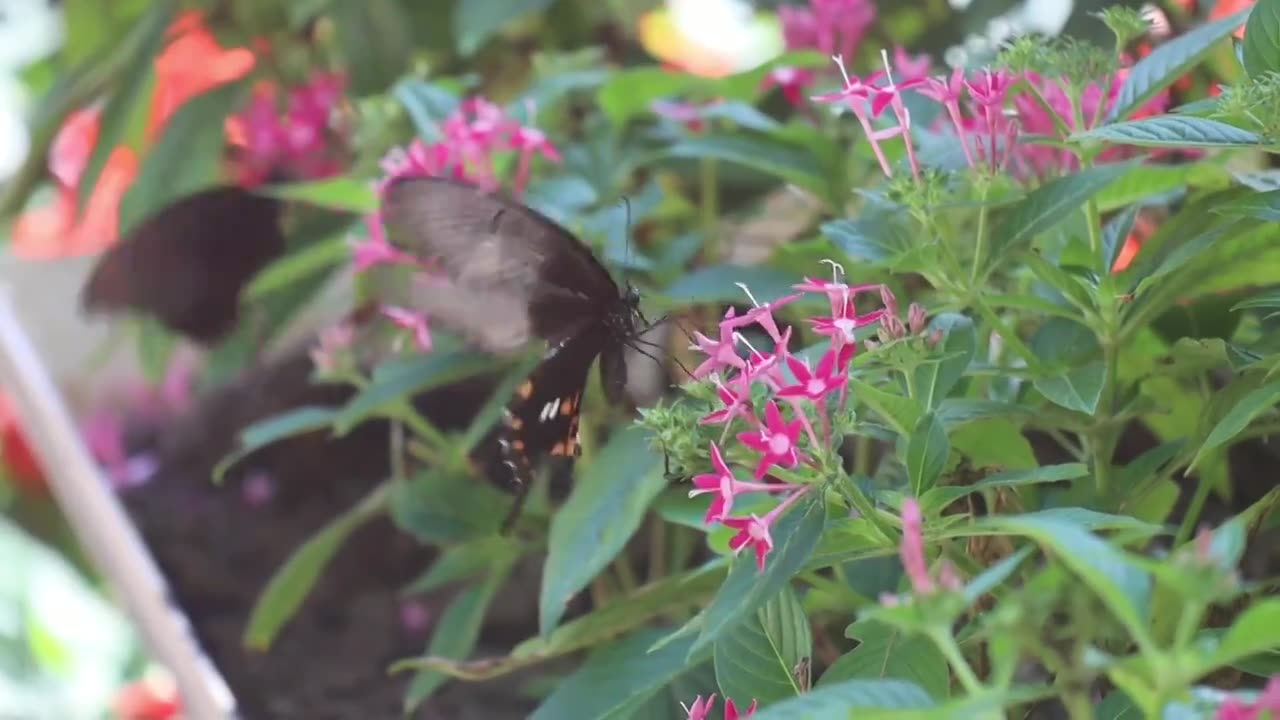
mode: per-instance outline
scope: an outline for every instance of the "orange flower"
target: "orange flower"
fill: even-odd
[[[1212,21],[1224,18],[1250,7],[1255,4],[1255,0],[1219,0],[1214,6],[1210,13],[1209,18]],[[1243,22],[1234,32],[1235,37],[1240,38],[1244,38],[1245,26]]]
[[[147,129],[147,138],[153,138],[177,109],[191,98],[223,84],[244,78],[253,68],[255,63],[254,53],[245,48],[224,49],[206,26],[202,14],[197,11],[188,11],[177,18],[169,30],[173,39],[155,60],[157,82]]]
[[[47,260],[100,253],[115,243],[119,232],[119,204],[139,171],[139,158],[133,148],[122,145],[113,149],[79,218],[76,211],[81,178],[98,141],[101,113],[96,107],[71,113],[50,148],[49,168],[58,185],[57,196],[52,204],[24,212],[14,223],[11,236],[13,251],[22,258]],[[203,16],[195,10],[180,15],[168,30],[172,39],[154,61],[157,78],[146,134],[148,140],[154,139],[174,112],[192,97],[247,75],[255,65],[254,54],[245,48],[223,49],[205,25]]]

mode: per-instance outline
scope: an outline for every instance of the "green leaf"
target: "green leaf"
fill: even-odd
[[[895,432],[901,436],[907,436],[916,426],[923,412],[920,407],[913,399],[884,391],[875,385],[850,377],[849,387],[859,402],[868,406],[889,424]]]
[[[912,433],[907,439],[905,462],[913,495],[918,496],[933,488],[946,465],[950,449],[946,433],[942,424],[933,413],[928,413],[920,419]]]
[[[727,631],[748,614],[758,609],[779,593],[806,564],[821,538],[826,518],[826,508],[821,493],[814,493],[777,520],[772,529],[774,549],[767,557],[763,572],[759,571],[753,557],[737,557],[728,576],[713,600],[697,617],[701,630],[691,652],[695,654],[710,647]]]
[[[176,2],[156,2],[135,26],[130,37],[126,41],[133,51],[127,60],[120,75],[122,79],[103,108],[97,139],[80,179],[77,207],[82,211],[96,186],[109,157],[115,148],[123,144],[132,145],[134,140],[131,136],[136,124],[144,122],[150,103],[150,92],[154,77],[153,59],[163,47],[168,28],[177,8]]]
[[[916,684],[899,680],[873,680],[853,679],[818,687],[808,693],[762,709],[752,716],[752,720],[818,720],[856,718],[870,720],[880,715],[866,714],[866,710],[922,710],[935,705],[927,692]]]
[[[1033,553],[1033,546],[1025,546],[1016,552],[984,570],[964,586],[964,596],[968,604],[976,603],[980,598],[1005,582],[1016,570],[1023,561]]]
[[[554,0],[469,0],[458,4],[454,12],[454,34],[458,52],[464,56],[470,56],[482,47],[495,33],[508,24],[535,14],[543,13],[553,4]]]
[[[1232,175],[1214,160],[1191,163],[1142,165],[1135,167],[1097,195],[1096,200],[1100,211],[1109,212],[1148,202],[1160,202],[1157,198],[1189,188],[1225,189],[1233,183]]]
[[[315,206],[359,214],[368,214],[378,210],[378,200],[371,182],[366,179],[360,179],[352,177],[336,177],[319,180],[268,186],[261,189],[262,194],[282,199],[307,203]]]
[[[316,431],[330,429],[337,414],[336,408],[316,406],[304,406],[260,420],[242,429],[239,434],[237,449],[222,460],[213,471],[215,482],[220,482],[226,471],[241,459],[261,448],[286,438]]]
[[[325,568],[349,536],[366,522],[384,511],[388,496],[388,486],[384,483],[370,493],[356,505],[333,520],[296,550],[273,576],[250,612],[243,641],[250,650],[263,651],[268,649],[281,628],[297,611]]]
[[[800,694],[807,689],[797,678],[797,671],[804,668],[812,652],[812,637],[808,619],[793,588],[785,587],[778,595],[744,618],[714,644],[713,655],[717,682],[723,697],[745,702],[754,699],[765,705]]]
[[[1152,271],[1141,279],[1136,286],[1134,292],[1139,295],[1145,293],[1157,280],[1176,272],[1211,248],[1234,225],[1228,224],[1213,227],[1176,247],[1173,251],[1167,254]]]
[[[696,88],[704,86],[703,79],[688,73],[673,73],[665,68],[654,66],[642,66],[625,69],[614,73],[603,85],[597,95],[597,101],[600,107],[616,126],[621,127],[634,116],[652,113],[652,104],[658,100],[683,95]]]
[[[684,671],[702,662],[703,657],[689,660],[693,638],[675,641],[657,649],[649,649],[665,632],[660,629],[646,629],[602,648],[591,654],[576,672],[561,682],[531,716],[529,720],[562,720],[566,718],[603,718],[623,708],[638,705]]]
[[[922,688],[935,700],[944,700],[949,696],[950,686],[949,670],[945,659],[929,639],[918,635],[906,635],[899,629],[876,621],[858,621],[846,629],[846,637],[860,641],[858,646],[838,659],[825,671],[817,684],[817,689],[852,679],[904,680]]]
[[[1016,470],[996,473],[970,485],[936,487],[923,494],[920,498],[922,510],[926,515],[934,514],[965,495],[989,489],[1060,482],[1088,476],[1088,467],[1080,463],[1069,463],[1058,465],[1049,465],[1027,470]]]
[[[860,219],[856,220],[841,219],[824,223],[820,228],[822,234],[830,240],[833,245],[852,258],[872,265],[889,267],[907,251],[909,239],[903,229],[895,223],[883,220]]]
[[[939,356],[917,367],[913,373],[916,399],[927,410],[935,410],[960,380],[976,353],[977,341],[973,322],[965,316],[953,313],[944,313],[934,317],[929,327],[930,332],[941,329],[946,333],[943,341],[933,350],[933,354]]]
[[[1280,190],[1273,190],[1249,195],[1211,208],[1211,212],[1228,217],[1251,217],[1268,222],[1275,222],[1280,221]]]
[[[478,538],[444,549],[423,575],[409,585],[405,593],[411,595],[427,593],[453,583],[473,578],[489,568],[513,561],[522,555],[525,549],[520,543],[506,536],[487,536]]]
[[[500,360],[483,353],[464,351],[447,352],[438,349],[430,353],[405,357],[382,364],[374,372],[369,384],[347,403],[334,420],[335,430],[338,434],[345,434],[368,418],[380,414],[392,414],[410,400],[411,396],[470,377],[494,370],[500,365]]]
[[[1274,407],[1280,400],[1280,382],[1274,382],[1252,391],[1238,402],[1217,424],[1209,434],[1191,462],[1189,469],[1194,468],[1204,454],[1225,444],[1245,429],[1253,419],[1265,411]]]
[[[569,499],[554,517],[551,527],[548,556],[543,572],[539,619],[540,634],[545,635],[554,630],[570,600],[613,560],[631,538],[643,519],[650,503],[667,484],[656,454],[650,447],[647,431],[637,426],[632,426],[615,434],[594,459],[584,475],[576,484]]]
[[[433,634],[427,649],[427,656],[451,658],[462,660],[472,653],[477,643],[489,605],[507,578],[511,568],[510,559],[504,558],[505,562],[500,562],[492,568],[484,581],[457,594],[435,623]],[[425,670],[418,673],[412,681],[404,699],[404,710],[406,714],[411,713],[426,700],[449,679],[446,675],[436,670]]]
[[[714,159],[744,166],[770,175],[785,182],[792,183],[821,197],[830,195],[827,179],[821,164],[804,146],[785,142],[763,134],[742,132],[733,134],[703,135],[678,140],[661,153],[662,157],[700,159]]]
[[[682,277],[666,288],[660,300],[679,306],[696,304],[747,301],[746,295],[737,283],[745,284],[758,302],[767,303],[794,292],[792,286],[802,280],[798,275],[766,265],[743,266],[728,264],[721,264],[701,268]]]
[[[993,235],[993,260],[1000,258],[1003,254],[1027,244],[1037,235],[1053,227],[1077,210],[1090,198],[1133,167],[1132,162],[1101,165],[1053,180],[1030,193],[1011,208]]]
[[[420,137],[425,141],[432,142],[439,140],[443,135],[441,125],[459,106],[461,98],[438,84],[426,82],[418,79],[408,78],[397,83],[393,91],[394,95],[406,109],[413,121]]]
[[[1123,553],[1081,527],[1066,520],[1039,513],[1033,514],[984,518],[977,524],[986,529],[1010,532],[1036,540],[1092,589],[1103,603],[1132,634],[1145,636],[1151,592],[1151,576],[1128,560]]]
[[[279,292],[295,289],[300,283],[334,269],[348,261],[351,255],[351,249],[345,236],[340,235],[314,243],[289,253],[270,264],[253,277],[242,293],[242,298],[246,303]]]
[[[357,98],[385,92],[408,66],[413,46],[410,22],[401,3],[396,0],[333,0],[330,10],[332,14],[343,54],[347,61],[348,92]]]
[[[1091,415],[1096,411],[1106,376],[1106,370],[1103,362],[1094,362],[1081,367],[1068,370],[1065,374],[1034,379],[1033,386],[1050,401],[1062,407]]]
[[[1018,426],[1006,418],[994,418],[967,423],[958,427],[951,427],[948,434],[949,440],[954,449],[969,459],[970,464],[977,467],[990,466],[1017,469],[1036,467],[1036,460],[1033,448]],[[946,423],[945,415],[940,414]]]
[[[119,222],[121,235],[127,234],[143,220],[178,200],[207,188],[217,181],[224,153],[224,120],[232,111],[246,85],[237,81],[195,96],[180,106],[167,123],[156,145],[147,153],[135,182],[131,184],[121,204]]]
[[[1245,25],[1245,34],[1242,45],[1242,63],[1247,74],[1252,78],[1260,77],[1269,72],[1280,72],[1280,5],[1272,0],[1260,0],[1254,7]]]
[[[1265,652],[1274,652],[1280,645],[1280,600],[1267,599],[1258,601],[1244,611],[1235,621],[1223,636],[1215,651],[1207,658],[1203,671],[1207,671],[1229,665]]]
[[[1103,125],[1087,131],[1075,133],[1071,136],[1072,141],[1098,140],[1121,144],[1149,147],[1254,147],[1263,143],[1263,139],[1254,133],[1218,120],[1182,115],[1163,115],[1107,125]]]
[[[1107,124],[1126,117],[1135,112],[1162,90],[1170,85],[1206,56],[1215,44],[1232,33],[1244,19],[1250,10],[1244,10],[1222,19],[1195,28],[1156,47],[1149,55],[1138,62],[1131,68],[1106,118]]]
[[[1130,206],[1123,211],[1105,225],[1103,229],[1103,268],[1113,268],[1117,258],[1132,230],[1139,210],[1138,206]]]
[[[1082,284],[1081,279],[1054,263],[1049,262],[1033,251],[1025,256],[1026,265],[1037,278],[1058,293],[1073,306],[1084,313],[1090,313],[1096,310],[1094,299],[1091,294]]]
[[[394,482],[391,492],[390,514],[395,525],[424,544],[444,544],[470,541],[495,533],[499,528],[503,515],[494,509],[504,507],[512,502],[509,497],[490,484],[469,476],[449,473],[439,468],[430,468],[407,480]]]
[[[1233,311],[1249,309],[1264,309],[1273,310],[1280,309],[1280,289],[1274,289],[1237,303],[1232,308]]]

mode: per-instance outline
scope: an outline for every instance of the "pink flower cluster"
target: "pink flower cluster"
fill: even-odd
[[[1105,85],[1092,84],[1085,88],[1080,99],[1080,114],[1085,122],[1081,128],[1075,118],[1074,105],[1063,81],[1027,74],[1025,78],[1040,94],[1052,110],[1052,115],[1026,91],[1013,97],[1013,106],[1017,112],[1023,133],[1057,137],[1058,131],[1054,118],[1054,114],[1073,132],[1094,127],[1095,119],[1111,109],[1115,102],[1129,70],[1125,67],[1111,77]],[[1077,170],[1079,166],[1077,158],[1069,151],[1045,145],[1023,144],[1017,148],[1017,154],[1027,173],[1036,176],[1043,176],[1050,173]],[[1168,89],[1156,95],[1134,114],[1135,119],[1164,113],[1168,109],[1170,97]],[[1116,146],[1106,149],[1097,159],[1102,162],[1121,161],[1138,155],[1138,148],[1126,146]]]
[[[850,286],[840,281],[838,272],[832,282],[808,279],[794,289],[802,291],[762,305],[753,300],[753,308],[741,316],[731,308],[719,325],[718,339],[695,333],[695,348],[707,356],[692,374],[697,378],[714,377],[721,406],[701,419],[701,424],[725,426],[719,443],[710,443],[713,472],[695,476],[690,496],[713,495],[704,522],[719,522],[738,531],[729,544],[736,553],[752,546],[761,570],[772,547],[771,525],[811,489],[810,485],[780,482],[773,477],[774,471],[814,462],[815,454],[832,449],[833,442],[828,403],[834,393],[842,407],[847,398],[847,370],[856,349],[854,330],[881,321],[884,309],[859,315],[855,306],[856,295],[876,291],[887,292],[879,285]],[[804,292],[824,295],[830,301],[831,315],[809,319],[816,333],[829,338],[829,346],[815,367],[790,353],[791,328],[781,332],[772,313],[801,297]],[[721,448],[736,421],[747,427],[736,435],[744,454],[757,456],[752,481],[739,480]],[[730,516],[737,496],[750,493],[783,493],[787,496],[765,515]],[[775,344],[770,354],[752,347],[740,330],[752,324],[762,329]],[[753,389],[762,385],[770,397],[759,413],[753,398]],[[822,436],[815,430],[808,412],[812,411],[822,422]],[[739,345],[747,347],[747,358],[738,355]]]
[[[552,162],[561,163],[561,154],[541,130],[512,118],[499,106],[482,97],[473,97],[465,100],[441,125],[442,138],[430,145],[417,138],[407,148],[394,150],[383,160],[383,167],[390,178],[415,175],[446,177],[463,180],[489,190],[497,189],[501,184],[496,172],[495,157],[502,152],[518,152],[517,170],[512,185],[513,195],[520,196],[527,186],[533,158],[539,155]]]
[[[711,720],[711,713],[716,700],[716,693],[705,698],[697,696],[691,706],[680,705],[687,715],[686,720]],[[733,700],[725,698],[724,720],[741,720],[752,716],[756,711],[758,702],[754,699],[750,706],[740,714]]]
[[[846,57],[853,57],[877,15],[876,4],[871,0],[810,0],[807,7],[784,5],[778,8],[778,16],[782,25],[784,40],[788,50],[815,49],[827,55],[837,54]]]
[[[342,171],[341,163],[331,141],[330,125],[334,109],[342,98],[346,78],[339,74],[317,73],[306,84],[290,89],[284,111],[280,112],[276,88],[267,84],[257,87],[250,102],[234,119],[239,127],[244,150],[239,179],[242,184],[251,187],[269,180],[279,172],[295,178],[314,179],[332,176]]]
[[[984,70],[968,75],[958,67],[949,76],[929,77],[927,60],[912,59],[899,49],[895,51],[895,64],[900,79],[895,82],[886,54],[884,58],[885,69],[863,77],[847,73],[842,55],[832,57],[844,79],[844,89],[812,98],[815,102],[842,103],[857,117],[886,177],[894,174],[880,143],[893,138],[902,137],[913,178],[921,177],[913,140],[911,115],[902,102],[902,92],[912,90],[942,105],[947,115],[939,124],[956,135],[968,166],[994,172],[1005,169],[1023,177],[1042,177],[1048,174],[1078,169],[1078,162],[1071,152],[1050,146],[1017,141],[1024,134],[1060,137],[1060,126],[1071,132],[1079,130],[1073,101],[1061,80],[1042,78],[1034,74],[1021,76],[1000,70]],[[1085,128],[1092,126],[1094,118],[1114,104],[1127,70],[1120,70],[1104,87],[1096,84],[1086,87],[1079,105]],[[1167,91],[1156,96],[1137,113],[1137,117],[1163,112],[1168,102]],[[1100,155],[1102,161],[1117,161],[1136,155],[1138,149],[1113,146]],[[890,108],[897,123],[877,128],[874,122]],[[1031,88],[1013,93],[1015,85],[1024,78]]]
[[[1280,675],[1273,675],[1255,702],[1248,703],[1235,699],[1229,699],[1218,707],[1214,720],[1275,720],[1280,717]]]

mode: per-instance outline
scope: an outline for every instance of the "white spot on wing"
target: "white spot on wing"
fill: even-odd
[[[561,401],[560,397],[545,404],[540,413],[540,420],[543,422],[547,422],[554,418],[558,414],[560,407]]]

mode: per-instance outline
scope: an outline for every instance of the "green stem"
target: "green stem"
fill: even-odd
[[[927,634],[947,660],[960,683],[968,694],[976,695],[983,691],[983,686],[958,647],[948,628],[944,626],[930,629]]]
[[[1206,473],[1201,471],[1198,477],[1196,489],[1176,534],[1173,543],[1174,548],[1182,546],[1190,540],[1198,523],[1205,504],[1212,488],[1211,477]]]
[[[1119,354],[1113,337],[1104,337],[1102,341],[1105,367],[1104,381],[1099,408],[1095,416],[1095,431],[1089,441],[1094,468],[1095,488],[1102,498],[1107,497],[1111,489],[1111,461],[1117,440],[1118,432],[1112,420],[1116,411],[1118,385],[1116,378],[1119,368],[1118,358]]]
[[[1092,720],[1095,716],[1092,702],[1086,692],[1073,691],[1062,694],[1061,699],[1068,713],[1068,717],[1074,720]]]
[[[979,274],[984,260],[987,230],[986,228],[988,213],[987,201],[990,187],[984,184],[981,197],[982,205],[979,210],[976,233],[976,241],[970,276],[971,285],[977,286]]]
[[[718,169],[716,159],[705,158],[700,161],[700,205],[702,225],[704,236],[704,252],[709,263],[721,261],[723,251],[719,235]]]
[[[971,297],[971,304],[983,318],[1001,337],[1004,344],[1026,362],[1028,368],[1039,375],[1041,369],[1038,358],[1006,324],[990,306],[979,292],[972,292]]]

